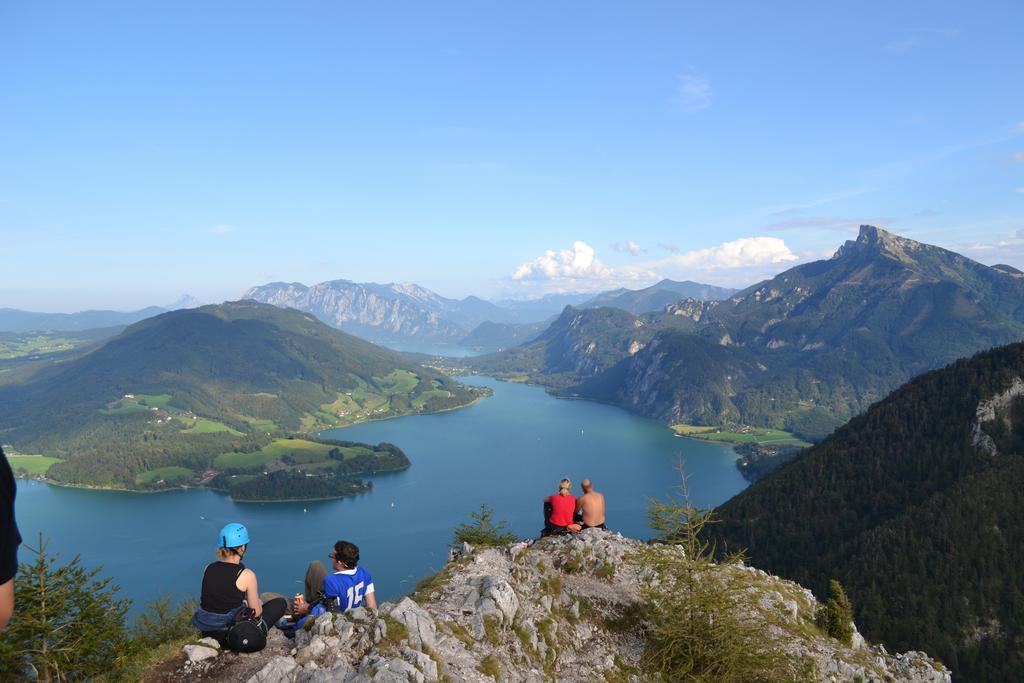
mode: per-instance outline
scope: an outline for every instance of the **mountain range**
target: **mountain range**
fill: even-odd
[[[550,295],[530,301],[504,300],[494,303],[472,296],[459,300],[443,297],[421,286],[409,283],[358,283],[345,280],[335,280],[308,286],[298,283],[272,283],[248,289],[241,298],[300,310],[313,314],[326,323],[372,341],[390,341],[410,338],[475,347],[494,348],[507,347],[523,342],[541,329],[540,322],[550,322],[566,305],[575,304],[585,308],[612,306],[639,313],[663,309],[667,304],[687,297],[702,298],[728,296],[733,290],[695,283],[665,280],[642,290],[619,289],[599,294]]]
[[[666,306],[665,312],[634,315],[622,310],[569,308],[539,337],[517,348],[467,361],[480,371],[521,375],[563,393],[609,402],[667,422],[703,424],[744,423],[786,428],[815,441],[916,374],[990,347],[1024,339],[1024,276],[1005,269],[989,267],[947,250],[903,238],[871,226],[862,226],[857,239],[845,243],[831,259],[800,265],[720,301],[683,300]]]
[[[1018,343],[988,351],[917,377],[801,455],[731,499],[718,510],[721,523],[714,525],[712,536],[722,550],[745,548],[753,565],[803,583],[823,596],[830,579],[838,579],[848,591],[864,634],[893,648],[927,650],[953,669],[956,680],[1018,680],[1024,664],[1024,510],[1024,344]]]

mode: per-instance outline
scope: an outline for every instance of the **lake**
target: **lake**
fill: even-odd
[[[647,497],[663,498],[679,491],[678,461],[684,461],[692,500],[702,506],[716,506],[747,486],[734,464],[735,455],[729,447],[676,437],[663,425],[599,403],[551,398],[541,388],[472,376],[463,382],[491,387],[495,394],[468,408],[433,415],[411,416],[324,432],[323,436],[376,443],[387,440],[404,449],[413,464],[407,471],[373,477],[373,491],[348,499],[300,503],[237,503],[220,493],[202,489],[146,494],[64,488],[20,480],[16,511],[23,538],[34,546],[40,530],[65,561],[80,553],[84,566],[102,566],[138,608],[158,594],[197,595],[203,567],[212,560],[218,530],[229,521],[247,524],[253,540],[245,562],[257,572],[261,589],[289,593],[301,590],[306,565],[314,558],[325,561],[335,539],[349,539],[361,547],[362,564],[373,574],[380,599],[391,599],[409,592],[417,580],[444,567],[453,528],[486,501],[520,537],[535,537],[542,526],[542,499],[556,490],[559,478],[591,478],[607,498],[609,527],[632,537],[649,537],[645,511]],[[21,561],[31,557],[22,547]]]

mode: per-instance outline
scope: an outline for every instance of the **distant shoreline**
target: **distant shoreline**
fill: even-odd
[[[147,490],[131,489],[120,487],[109,487],[93,485],[69,483],[35,477],[15,477],[21,480],[28,480],[56,487],[100,491],[109,491],[121,493],[148,494],[158,494],[188,490],[206,490],[224,494],[234,502],[247,503],[289,503],[327,501],[350,497],[370,492],[372,489],[334,496],[310,498],[267,499],[238,499],[231,497],[227,491],[209,486],[190,486],[186,485],[154,490]],[[384,472],[402,471],[400,470],[385,470]]]

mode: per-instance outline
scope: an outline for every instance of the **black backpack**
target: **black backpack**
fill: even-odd
[[[227,648],[237,652],[246,653],[260,651],[266,646],[267,638],[267,626],[262,618],[255,618],[251,609],[243,607],[236,616],[234,622],[229,628],[225,638]]]

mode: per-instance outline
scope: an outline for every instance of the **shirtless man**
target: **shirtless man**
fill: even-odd
[[[602,493],[594,491],[592,482],[588,479],[584,479],[581,483],[583,494],[577,499],[575,512],[577,517],[581,517],[583,529],[595,527],[605,529],[605,499]]]

